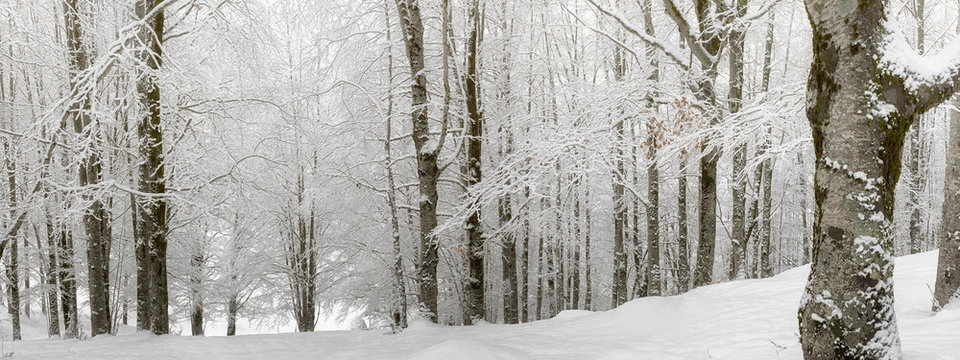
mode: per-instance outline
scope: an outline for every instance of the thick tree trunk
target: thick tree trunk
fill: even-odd
[[[424,71],[424,29],[421,18],[419,0],[395,0],[398,10],[401,28],[404,36],[411,77],[411,105],[412,135],[416,152],[420,195],[419,202],[421,253],[418,274],[420,293],[420,301],[431,321],[436,322],[438,313],[437,303],[438,297],[437,285],[438,247],[437,239],[432,233],[437,224],[436,214],[438,202],[437,184],[440,173],[437,161],[441,143],[431,138],[428,114],[427,83]]]
[[[479,63],[478,48],[483,29],[479,9],[479,0],[473,0],[470,12],[470,17],[473,26],[467,41],[466,74],[464,87],[466,102],[466,109],[468,117],[467,164],[466,184],[468,188],[479,183],[482,177],[482,172],[483,116],[481,110],[481,105],[479,77]],[[467,315],[465,319],[469,324],[475,319],[485,319],[484,286],[484,239],[481,227],[481,211],[478,206],[468,217],[465,225],[468,239],[468,265],[469,277],[467,285]]]
[[[899,54],[903,49],[889,50],[890,30],[884,27],[886,0],[871,0],[853,6],[821,0],[805,0],[813,32],[813,63],[808,82],[807,114],[812,128],[816,158],[814,242],[813,263],[799,312],[800,332],[805,359],[898,359],[902,356],[893,305],[893,235],[890,229],[894,205],[894,191],[901,169],[900,159],[905,135],[915,117],[949,97],[955,90],[960,71],[955,64],[934,77],[921,77],[888,57],[885,51],[895,51]]]
[[[238,295],[234,293],[228,301],[227,321],[227,325],[226,336],[232,336],[236,335],[236,325],[237,315],[239,310]]]
[[[110,216],[102,198],[86,194],[84,199],[90,203],[83,216],[83,221],[87,244],[87,268],[92,336],[110,333],[111,321],[110,316],[109,267],[110,263],[109,254],[111,233],[110,226]],[[83,100],[70,105],[75,133],[91,137],[85,156],[77,167],[80,186],[98,185],[103,179],[102,163],[99,156],[100,150],[96,147],[98,134],[85,131],[93,126],[88,111],[90,106],[87,99],[90,95],[82,95]],[[64,17],[67,43],[70,54],[70,74],[71,88],[76,88],[79,74],[83,73],[89,65],[83,39],[78,0],[64,0]]]
[[[694,274],[694,287],[707,285],[713,282],[713,269],[715,258],[717,208],[717,191],[716,187],[718,151],[704,143],[700,148],[702,155],[700,159],[700,184],[698,213],[699,219],[699,235],[697,255],[697,262]],[[694,0],[700,34],[698,38],[689,37],[685,40],[689,44],[699,43],[704,53],[698,53],[701,68],[706,72],[698,82],[697,98],[719,109],[714,86],[717,76],[717,66],[716,59],[721,47],[721,41],[716,29],[713,25],[711,1],[707,0]],[[669,16],[679,23],[682,16],[676,8],[668,6],[667,11]],[[716,114],[708,115],[710,125],[715,127],[720,121]]]
[[[169,334],[168,300],[166,258],[167,245],[166,200],[166,182],[164,162],[163,137],[161,121],[160,89],[153,74],[162,66],[162,42],[164,26],[164,14],[161,10],[156,16],[145,20],[147,25],[138,33],[145,46],[138,55],[140,59],[149,69],[141,70],[137,84],[140,106],[144,114],[137,126],[137,132],[140,139],[139,154],[141,161],[139,167],[138,186],[139,192],[150,196],[137,198],[137,241],[147,249],[139,249],[146,255],[138,265],[149,272],[146,283],[138,283],[138,286],[149,286],[149,297],[145,311],[149,311],[149,329],[156,334]],[[140,0],[136,6],[136,16],[141,20],[159,4],[161,0]]]
[[[940,241],[937,274],[934,295],[934,311],[938,310],[949,302],[960,301],[960,112],[953,110],[950,115],[949,123],[948,146],[946,158],[946,168],[944,194],[944,202],[942,212],[942,222],[940,232]],[[954,98],[954,106],[960,106],[960,98]]]
[[[960,112],[953,109],[950,113],[948,140],[946,155],[945,183],[944,188],[944,202],[942,210],[942,219],[940,231],[940,239],[937,274],[934,293],[934,302],[933,309],[936,311],[951,301],[960,301]],[[960,108],[960,97],[955,96],[952,103],[955,107]],[[960,22],[958,22],[956,32],[960,35]]]

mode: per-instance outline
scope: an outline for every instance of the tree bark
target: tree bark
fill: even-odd
[[[84,229],[87,240],[87,268],[92,336],[110,333],[111,322],[110,315],[109,269],[110,261],[109,256],[111,232],[110,216],[102,198],[84,194],[85,201],[90,203],[83,216]],[[80,163],[78,169],[79,182],[82,187],[99,184],[103,177],[102,163],[100,159],[100,150],[96,148],[98,134],[85,131],[93,126],[89,114],[90,107],[88,99],[90,95],[83,95],[81,101],[71,104],[70,110],[72,114],[74,131],[78,134],[86,133],[91,138],[85,156]],[[78,0],[64,0],[64,18],[68,48],[70,55],[70,74],[71,88],[76,88],[79,74],[83,73],[89,65],[84,43],[78,4]]]
[[[204,335],[204,319],[203,315],[204,305],[201,289],[204,269],[204,255],[201,253],[194,255],[191,259],[191,266],[194,270],[190,280],[191,284],[191,311],[190,315],[191,325],[191,334],[194,336],[200,336]]]
[[[814,240],[813,263],[799,312],[800,334],[805,359],[898,359],[902,357],[893,304],[893,236],[890,229],[895,199],[894,190],[900,174],[902,149],[905,135],[915,117],[946,99],[955,92],[960,70],[954,64],[934,79],[925,79],[887,57],[892,36],[884,25],[888,0],[870,0],[854,6],[822,0],[805,0],[813,32],[813,62],[808,82],[807,115],[812,128],[816,159]]]
[[[697,254],[697,262],[694,274],[694,286],[699,287],[713,282],[713,266],[715,261],[717,192],[716,188],[717,166],[719,155],[718,151],[704,143],[700,148],[702,155],[700,159],[700,184],[698,213],[699,219],[699,236]],[[717,77],[717,57],[722,45],[717,29],[712,24],[712,6],[710,0],[695,0],[694,4],[700,33],[697,38],[687,34],[686,41],[692,49],[703,49],[695,53],[704,72],[697,84],[697,98],[718,109],[714,85]],[[666,12],[677,23],[686,25],[678,9],[670,2]],[[714,126],[719,123],[718,114],[708,114],[709,125]]]
[[[468,188],[474,186],[482,180],[482,173],[483,115],[481,109],[481,91],[479,81],[479,63],[478,48],[483,29],[479,9],[479,0],[473,0],[470,12],[470,18],[473,25],[467,40],[466,71],[464,90],[466,101],[466,108],[468,117],[467,164],[466,184]],[[471,324],[476,319],[485,319],[484,286],[484,239],[481,227],[481,210],[478,206],[468,217],[466,223],[466,228],[468,240],[468,263],[469,277],[467,287],[467,316],[464,320]]]
[[[910,247],[910,253],[915,254],[923,251],[925,241],[922,229],[923,217],[923,211],[927,204],[923,204],[921,198],[926,177],[923,173],[925,169],[924,165],[927,154],[924,148],[923,137],[925,119],[922,115],[918,115],[912,130],[910,138],[910,167],[911,179],[909,191],[910,197],[910,210],[911,210],[909,227]],[[917,23],[917,52],[922,55],[925,51],[925,25],[924,0],[914,0],[912,12]]]
[[[60,315],[58,297],[59,267],[57,264],[57,247],[56,236],[51,218],[48,210],[45,212],[46,222],[46,239],[47,237],[45,260],[46,266],[45,287],[47,323],[48,325],[48,337],[60,336]]]
[[[936,281],[935,285],[933,310],[937,311],[947,304],[951,302],[960,300],[960,112],[953,109],[950,113],[948,140],[946,155],[944,195],[944,202],[942,210],[942,219],[940,231],[940,240]],[[960,97],[955,96],[952,101],[954,106],[960,108]],[[960,35],[960,22],[957,23],[956,33]]]
[[[388,185],[388,206],[390,207],[391,223],[394,257],[394,274],[397,290],[398,304],[397,314],[398,322],[394,325],[401,329],[407,328],[408,309],[405,272],[401,242],[401,236],[397,206],[396,188],[393,170],[392,143],[392,131],[394,102],[393,97],[393,51],[389,10],[384,2],[386,31],[388,67],[388,102],[386,124],[386,136],[384,141],[385,163]]]
[[[424,71],[424,45],[423,36],[424,30],[421,17],[419,0],[395,0],[399,15],[401,28],[404,36],[411,77],[411,105],[412,135],[416,152],[420,196],[419,202],[421,253],[418,274],[420,293],[420,301],[430,320],[436,324],[438,315],[437,300],[437,290],[438,240],[432,233],[437,224],[436,208],[438,204],[437,182],[440,174],[437,161],[441,144],[430,137],[428,112],[427,83]]]
[[[227,325],[226,336],[232,336],[236,335],[236,324],[237,316],[239,309],[237,294],[233,294],[228,302],[227,321]]]
[[[149,271],[146,283],[137,283],[141,287],[146,285],[149,289],[149,298],[146,304],[149,312],[149,329],[156,334],[169,334],[168,299],[166,262],[167,240],[167,227],[166,184],[163,143],[163,129],[161,121],[160,88],[156,81],[155,73],[162,65],[162,44],[164,25],[164,14],[162,10],[151,18],[144,18],[159,4],[161,0],[141,0],[136,3],[136,17],[146,22],[146,26],[138,34],[145,47],[137,55],[147,68],[140,71],[137,84],[140,106],[144,114],[137,126],[137,131],[140,142],[138,150],[141,161],[139,166],[138,187],[140,193],[150,195],[137,198],[137,241],[147,249],[140,249],[143,256],[137,266]]]
[[[584,195],[584,214],[585,218],[584,243],[584,261],[585,265],[584,274],[584,309],[593,311],[592,303],[593,291],[592,291],[591,260],[591,233],[592,229],[591,220],[590,189],[588,185]]]
[[[77,298],[77,290],[73,259],[74,255],[73,237],[71,232],[61,228],[57,247],[59,270],[61,303],[61,311],[64,321],[64,328],[63,337],[66,339],[74,339],[79,337],[79,320]]]
[[[627,208],[624,199],[624,182],[627,181],[624,162],[625,133],[625,119],[621,110],[619,118],[614,119],[615,139],[614,147],[615,167],[611,178],[613,183],[613,243],[614,261],[611,308],[615,308],[627,301],[627,272],[628,262],[624,242],[624,238]],[[623,49],[618,46],[614,50],[614,81],[619,82],[624,81],[627,69],[626,58]]]

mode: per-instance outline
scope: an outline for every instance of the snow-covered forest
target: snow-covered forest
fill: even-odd
[[[960,36],[960,1],[928,0],[0,0],[0,192],[2,316],[0,335],[4,358],[161,358],[289,358],[542,359],[583,358],[652,359],[955,359],[960,350],[960,116]],[[305,335],[261,334],[342,330]]]

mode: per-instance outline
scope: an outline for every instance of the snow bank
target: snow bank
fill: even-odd
[[[238,359],[527,359],[571,360],[578,359],[724,359],[737,360],[802,359],[797,333],[797,310],[809,268],[801,266],[768,279],[741,280],[697,288],[681,296],[641,298],[629,302],[614,310],[601,312],[565,311],[558,318],[518,325],[442,326],[418,322],[402,334],[391,335],[386,331],[337,331],[302,334],[250,335],[231,337],[192,337],[133,335],[126,334],[89,341],[35,340],[4,344],[5,351],[14,351],[16,359],[132,359],[149,360],[172,359],[201,359],[205,360]],[[951,306],[936,314],[930,311],[937,259],[936,251],[897,258],[894,277],[895,307],[906,360],[957,360],[960,348],[960,306]],[[42,332],[42,322],[30,326],[31,331]]]

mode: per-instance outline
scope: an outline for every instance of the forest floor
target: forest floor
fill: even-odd
[[[3,352],[13,352],[13,359],[193,359],[210,360],[233,359],[462,359],[795,359],[801,358],[797,332],[797,308],[809,268],[805,266],[787,271],[770,279],[735,281],[699,288],[681,296],[639,299],[607,312],[567,311],[552,319],[519,325],[482,325],[470,327],[444,327],[417,323],[400,335],[389,335],[380,330],[362,331],[334,331],[300,334],[247,335],[232,337],[155,336],[140,334],[99,337],[85,341],[33,340],[3,344]],[[895,274],[896,310],[906,359],[960,359],[960,306],[955,305],[937,314],[930,311],[937,256],[936,251],[897,258]]]

